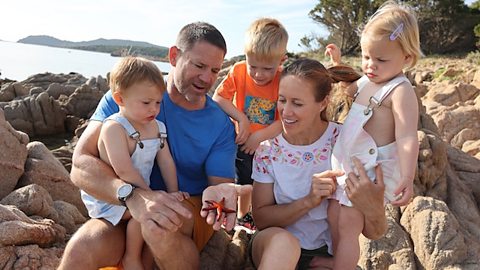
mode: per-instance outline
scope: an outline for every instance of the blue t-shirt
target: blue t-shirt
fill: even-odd
[[[167,129],[169,146],[177,171],[179,190],[188,192],[191,196],[200,195],[208,185],[208,176],[224,177],[233,179],[235,175],[235,163],[236,146],[234,142],[235,134],[233,124],[229,118],[210,97],[206,95],[206,103],[203,109],[190,111],[178,106],[171,101],[166,91],[161,104],[161,111],[156,118],[166,124]],[[114,101],[110,90],[101,99],[91,120],[102,121],[112,114],[119,111],[118,105]],[[150,179],[150,187],[155,190],[167,190],[157,164],[155,162]]]

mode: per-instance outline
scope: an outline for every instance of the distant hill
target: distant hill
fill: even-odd
[[[109,53],[114,56],[137,55],[146,57],[154,60],[165,61],[168,54],[168,48],[166,47],[156,45],[146,42],[128,40],[114,39],[105,39],[101,38],[96,40],[76,42],[61,40],[54,37],[43,35],[33,35],[16,41],[19,43],[31,44],[55,47],[78,49],[92,51]]]

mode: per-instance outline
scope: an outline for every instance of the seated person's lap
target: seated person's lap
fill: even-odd
[[[184,201],[184,205],[188,207],[192,211],[194,218],[193,234],[192,238],[198,250],[201,251],[210,239],[214,232],[212,225],[207,224],[205,219],[200,216],[200,213],[202,206],[201,196],[194,196]],[[99,270],[119,270],[123,269],[121,265],[116,266],[99,268]]]

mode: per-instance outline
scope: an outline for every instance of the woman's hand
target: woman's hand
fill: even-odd
[[[375,167],[376,178],[375,182],[372,182],[367,175],[365,170],[360,160],[352,156],[352,160],[359,173],[358,176],[350,172],[346,181],[346,186],[345,190],[347,195],[354,207],[360,211],[365,217],[365,225],[362,233],[368,238],[374,240],[379,239],[386,232],[387,226],[384,205],[384,194],[385,186],[383,180],[383,173],[380,166]]]
[[[337,183],[335,178],[344,174],[342,171],[337,170],[333,171],[332,170],[328,170],[323,172],[312,175],[312,182],[310,192],[307,196],[312,209],[317,206],[326,198],[332,195],[336,191],[336,187]]]

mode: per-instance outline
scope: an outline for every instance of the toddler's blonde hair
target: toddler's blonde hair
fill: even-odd
[[[125,57],[120,60],[114,67],[110,74],[109,84],[112,92],[123,91],[132,85],[143,81],[147,81],[157,85],[162,92],[163,93],[166,87],[162,74],[158,67],[151,61],[141,57]]]
[[[285,28],[278,20],[271,18],[261,18],[256,20],[251,24],[246,33],[245,48],[245,54],[249,56],[253,56],[259,60],[268,60],[266,61],[281,59],[286,54],[286,50],[288,39],[288,34]]]
[[[398,41],[404,53],[411,56],[412,60],[410,64],[410,68],[414,66],[422,55],[420,47],[419,29],[416,17],[414,11],[410,6],[397,4],[395,1],[387,1],[374,13],[365,26],[362,32],[362,38],[367,35],[371,37],[388,38],[393,42],[397,42]]]

